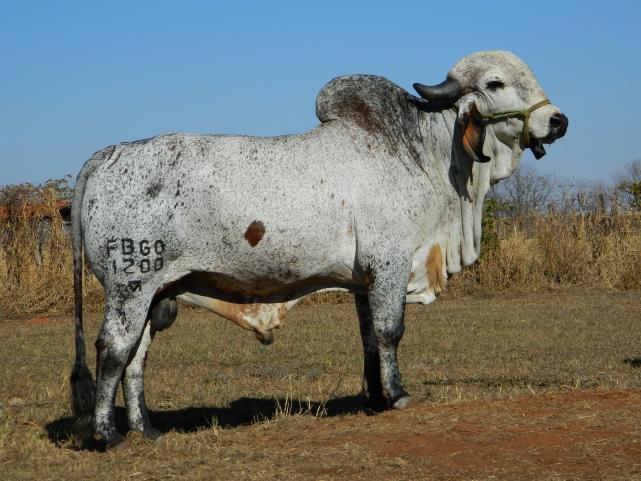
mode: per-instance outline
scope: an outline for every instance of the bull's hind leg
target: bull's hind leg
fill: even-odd
[[[177,312],[175,299],[165,298],[153,303],[150,312],[150,318],[146,324],[141,338],[137,346],[135,354],[126,368],[122,382],[123,392],[129,425],[131,429],[139,431],[148,438],[155,440],[161,438],[161,433],[151,425],[145,399],[144,388],[144,371],[149,348],[157,331],[167,329],[175,320]]]
[[[115,399],[117,388],[127,365],[136,353],[136,346],[141,337],[145,324],[151,296],[147,296],[139,292],[135,297],[128,297],[130,292],[119,292],[114,295],[108,295],[105,316],[96,344],[97,352],[97,371],[96,401],[94,423],[95,435],[105,443],[107,447],[116,447],[124,440],[123,436],[117,432],[115,425]]]
[[[404,331],[405,298],[410,265],[404,261],[387,256],[385,261],[377,264],[386,266],[378,269],[374,268],[371,272],[368,289],[369,307],[371,311],[373,328],[377,343],[380,369],[380,381],[382,388],[382,392],[389,406],[399,410],[410,406],[411,399],[407,392],[403,389],[397,361],[397,348]]]
[[[152,427],[149,417],[148,411],[145,400],[144,387],[144,372],[148,350],[153,339],[155,331],[151,326],[151,322],[147,322],[141,338],[136,350],[134,357],[126,368],[122,381],[123,393],[129,426],[131,429],[139,431],[147,437],[155,440],[161,437],[161,432]]]

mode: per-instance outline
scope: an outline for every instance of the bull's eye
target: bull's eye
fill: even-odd
[[[496,80],[491,80],[493,81],[489,81],[486,85],[487,90],[495,91],[501,89],[505,87],[505,85],[502,81]]]

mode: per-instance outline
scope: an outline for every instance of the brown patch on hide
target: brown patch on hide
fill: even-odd
[[[278,311],[278,318],[281,322],[283,321],[288,310],[287,305],[286,303],[283,303],[279,306]]]
[[[253,318],[258,313],[260,306],[259,304],[237,304],[211,298],[206,304],[207,309],[208,309],[220,316],[232,321],[244,329],[255,330],[254,327],[246,318]]]
[[[276,312],[272,311],[272,316],[265,325],[264,319],[260,326],[259,321],[261,311],[266,308],[269,309],[269,305],[265,304],[236,304],[216,299],[212,299],[205,306],[210,310],[220,316],[232,321],[244,329],[250,330],[254,332],[259,340],[264,344],[269,344],[273,342],[273,336],[272,329],[279,326],[287,310],[286,304],[281,304]],[[274,319],[276,315],[278,320]]]
[[[363,279],[365,286],[369,287],[372,283],[374,279],[374,275],[370,268],[369,267],[364,270],[363,275]]]
[[[367,131],[374,134],[380,133],[384,130],[384,126],[381,120],[374,110],[362,99],[353,97],[342,97],[336,105],[336,108],[341,117],[349,118],[355,122],[358,126]]]
[[[443,274],[443,259],[440,245],[437,243],[431,247],[427,257],[425,266],[426,270],[426,273],[429,285],[435,294],[442,292],[445,286],[445,278]]]
[[[411,272],[409,276],[408,283],[411,283],[415,278],[415,273],[413,272]]]
[[[248,227],[244,235],[244,237],[251,246],[254,247],[260,242],[263,237],[265,233],[265,228],[264,224],[260,221],[253,221]]]

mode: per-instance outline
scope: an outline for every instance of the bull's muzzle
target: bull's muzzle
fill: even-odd
[[[568,118],[564,114],[560,113],[556,113],[550,117],[550,122],[549,135],[552,141],[560,138],[564,136],[567,130],[568,124]]]

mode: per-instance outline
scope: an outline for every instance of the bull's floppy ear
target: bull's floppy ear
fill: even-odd
[[[461,103],[459,107],[459,111],[457,120],[460,126],[461,138],[461,144],[464,151],[469,157],[475,161],[483,163],[490,161],[492,159],[483,153],[483,146],[485,138],[485,125],[473,99],[469,98]]]

